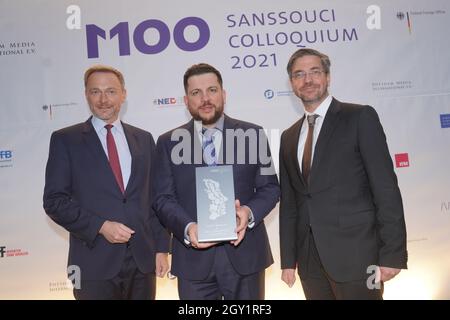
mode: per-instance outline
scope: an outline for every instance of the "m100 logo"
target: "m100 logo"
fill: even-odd
[[[137,25],[133,32],[133,42],[136,49],[143,54],[157,54],[165,50],[168,46],[170,42],[172,34],[175,43],[178,48],[184,51],[196,51],[205,47],[209,40],[210,36],[210,30],[206,21],[198,17],[186,17],[177,22],[172,33],[166,23],[160,20],[154,19],[145,20]],[[130,34],[128,22],[120,22],[109,30],[109,40],[117,36],[120,56],[125,56],[130,55]],[[106,40],[106,30],[94,24],[87,24],[86,30],[88,58],[99,58],[99,38]],[[155,29],[159,35],[159,40],[154,44],[147,44],[145,37],[145,32],[150,29]],[[189,27],[195,27],[198,31],[198,39],[193,42],[188,41],[185,36],[185,30]]]

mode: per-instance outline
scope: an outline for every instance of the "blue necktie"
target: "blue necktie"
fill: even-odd
[[[213,128],[210,129],[204,128],[202,130],[203,137],[202,140],[203,158],[205,162],[208,166],[213,166],[217,165],[216,154],[214,143],[213,135],[214,135],[217,129]]]

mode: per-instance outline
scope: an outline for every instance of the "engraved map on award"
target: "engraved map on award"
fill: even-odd
[[[235,231],[236,227],[235,199],[234,194],[233,169],[232,166],[209,166],[207,167],[200,167],[196,168],[196,183],[197,205],[198,238],[199,242],[209,242],[233,240],[238,239]]]

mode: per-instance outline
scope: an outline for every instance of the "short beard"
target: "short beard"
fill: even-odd
[[[219,120],[223,113],[223,109],[221,110],[219,110],[215,109],[215,112],[213,117],[209,119],[204,119],[200,117],[199,113],[193,114],[191,112],[191,115],[195,121],[201,121],[203,125],[210,125],[214,124]]]
[[[316,97],[312,99],[307,99],[303,97],[300,97],[300,98],[304,105],[309,105],[317,103],[321,103],[328,95],[328,91],[326,91],[320,96]]]

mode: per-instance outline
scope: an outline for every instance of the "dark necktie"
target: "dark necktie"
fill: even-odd
[[[306,140],[304,148],[302,163],[302,174],[305,182],[308,184],[308,180],[311,167],[313,136],[315,122],[318,115],[314,114],[312,115],[308,115],[307,117],[308,127],[308,131]]]
[[[118,153],[115,142],[114,138],[111,132],[111,128],[114,126],[110,124],[104,126],[107,130],[107,135],[106,135],[108,155],[109,162],[117,182],[122,193],[124,193],[124,186],[122,174],[120,164]]]
[[[202,142],[203,154],[203,158],[205,162],[208,166],[213,166],[217,165],[216,154],[213,138],[214,133],[217,132],[215,128],[208,129],[203,127],[202,131],[203,135]]]

